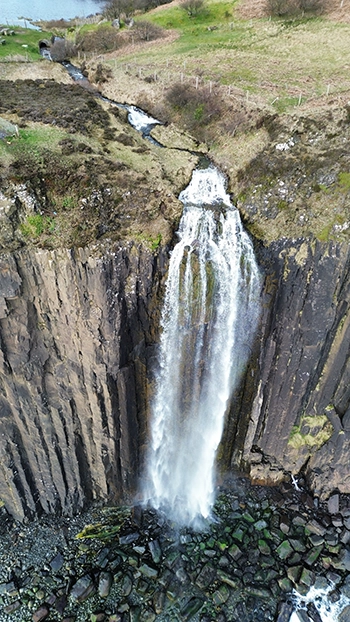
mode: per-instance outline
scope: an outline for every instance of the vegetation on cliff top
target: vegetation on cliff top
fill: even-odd
[[[156,250],[161,240],[165,243],[169,242],[180,217],[181,205],[175,198],[189,178],[197,159],[189,153],[159,148],[144,139],[127,124],[125,111],[110,107],[76,85],[69,86],[46,80],[2,81],[0,87],[3,96],[0,106],[0,113],[18,121],[19,135],[0,142],[0,171],[1,187],[8,202],[1,216],[0,248],[16,248],[25,242],[49,248],[60,246],[83,246],[97,239],[119,240],[131,238],[146,245],[152,250]],[[20,196],[21,208],[14,198]]]

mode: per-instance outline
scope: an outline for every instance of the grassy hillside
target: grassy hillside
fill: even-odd
[[[9,31],[11,34],[0,35],[0,62],[27,62],[40,60],[38,44],[40,40],[51,36],[49,33],[33,29],[16,26],[6,26],[5,29]],[[3,28],[0,24],[0,31]]]
[[[350,173],[350,161],[347,145],[350,138],[348,103],[350,87],[350,24],[322,17],[302,16],[287,19],[262,17],[252,19],[243,17],[238,3],[229,3],[224,0],[206,0],[204,10],[194,17],[190,17],[177,1],[146,14],[147,19],[166,29],[168,34],[165,38],[142,44],[133,43],[98,59],[112,71],[112,77],[100,87],[109,97],[138,104],[166,123],[174,122],[194,135],[209,146],[211,158],[227,173],[230,189],[248,227],[258,237],[267,242],[282,236],[316,236],[319,240],[348,239],[350,228],[350,188],[342,182]],[[88,64],[92,80],[96,69],[96,60],[91,60]]]
[[[241,89],[253,99],[271,106],[279,112],[319,97],[344,93],[350,89],[350,24],[331,21],[325,17],[312,17],[242,19],[237,8],[237,2],[230,3],[224,0],[206,0],[203,11],[194,17],[189,17],[179,3],[163,6],[147,14],[147,19],[167,29],[176,29],[179,38],[170,45],[161,45],[118,52],[118,62],[127,62],[137,70],[141,68],[144,77],[157,71],[157,79],[166,84],[182,72],[184,80],[192,80],[197,77],[204,82],[212,81],[221,86],[230,86]]]

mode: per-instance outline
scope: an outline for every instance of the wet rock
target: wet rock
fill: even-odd
[[[153,601],[154,609],[157,615],[161,614],[164,608],[166,596],[164,590],[156,590],[153,597]]]
[[[339,591],[336,589],[328,593],[328,598],[329,602],[333,603],[338,602],[341,596]]]
[[[322,545],[321,547],[313,548],[304,558],[304,560],[305,564],[309,566],[313,566],[319,557],[323,549]]]
[[[279,524],[280,529],[284,534],[288,534],[290,530],[290,521],[288,517],[284,516],[282,516],[280,522],[280,526]]]
[[[293,584],[288,578],[284,577],[279,579],[278,580],[278,584],[282,592],[290,593],[291,592],[293,588]]]
[[[332,516],[332,523],[334,527],[338,528],[343,526],[343,520],[341,516],[342,515],[335,515],[337,516]]]
[[[338,616],[338,622],[349,622],[350,618],[350,605],[344,608]]]
[[[232,559],[237,560],[242,556],[242,552],[238,546],[234,542],[228,550],[228,553]]]
[[[300,583],[304,585],[305,586],[309,587],[314,584],[315,580],[315,574],[310,570],[306,568],[303,568],[300,579]]]
[[[181,610],[181,616],[182,614],[184,620],[187,621],[187,620],[191,620],[196,613],[200,610],[203,605],[203,600],[199,598],[195,597],[192,597],[184,604]]]
[[[328,512],[331,514],[338,514],[339,510],[339,502],[340,498],[338,493],[331,495],[328,500]]]
[[[322,622],[322,619],[315,606],[314,603],[310,602],[312,603],[308,603],[307,608],[307,612],[309,617],[312,621],[313,622]]]
[[[142,618],[141,622],[154,622],[156,618],[156,614],[155,613],[152,609],[147,607],[142,609]]]
[[[325,541],[325,538],[327,542],[331,543],[329,539],[333,540],[334,539],[338,540],[337,539],[337,535],[335,534],[328,534],[327,533],[325,537],[318,535],[315,534],[311,535],[309,539],[313,546],[318,546],[322,545]]]
[[[14,612],[20,608],[21,604],[22,603],[18,600],[15,601],[9,604],[4,607],[4,611],[6,614],[10,614]]]
[[[157,564],[160,562],[162,553],[160,545],[158,540],[151,540],[148,544],[149,549],[154,563]]]
[[[126,597],[129,596],[132,590],[133,586],[133,581],[129,574],[127,572],[122,578],[121,587],[121,591],[122,595]]]
[[[240,577],[236,577],[230,576],[226,573],[221,570],[218,570],[217,574],[220,581],[235,589],[239,588],[241,584]]]
[[[262,555],[270,555],[271,553],[271,549],[270,547],[265,540],[259,539],[258,542],[258,546],[259,550]]]
[[[302,570],[302,566],[294,566],[287,569],[287,575],[290,580],[295,584],[297,584],[299,581],[301,574]]]
[[[290,603],[284,602],[282,603],[281,603],[278,609],[278,614],[277,621],[275,622],[289,622],[291,616],[293,612],[294,607]]]
[[[106,598],[109,594],[113,581],[113,575],[109,572],[101,572],[99,576],[98,583],[98,592],[100,597],[102,598]]]
[[[132,533],[125,535],[119,537],[119,541],[120,545],[126,545],[134,542],[138,540],[140,536],[140,534],[136,532],[134,533]]]
[[[280,559],[284,560],[288,558],[293,552],[293,548],[289,542],[288,540],[285,540],[277,547],[276,551]]]
[[[232,532],[231,537],[240,542],[242,542],[245,534],[245,529],[241,528],[243,527],[238,527],[237,529]]]
[[[319,536],[323,536],[326,534],[327,530],[326,528],[314,519],[313,519],[306,524],[305,529],[306,534],[315,534]]]
[[[306,551],[306,547],[303,541],[302,541],[298,539],[294,539],[290,538],[289,541],[294,550],[298,552],[304,552]]]
[[[141,573],[145,576],[149,578],[156,578],[158,575],[158,570],[154,568],[153,568],[146,564],[142,564],[139,569]]]
[[[54,604],[55,608],[60,615],[63,615],[63,613],[67,605],[67,596],[66,594],[62,594],[55,599]]]
[[[224,584],[219,587],[219,589],[214,592],[213,597],[214,604],[218,606],[224,603],[229,599],[230,595],[230,591],[227,585]]]
[[[33,613],[32,618],[33,622],[41,622],[47,618],[49,614],[49,608],[45,605],[43,605],[40,607]]]
[[[196,580],[196,584],[202,589],[206,590],[209,586],[214,580],[216,576],[216,570],[208,563],[203,566],[197,576]]]
[[[350,550],[347,548],[342,550],[337,560],[332,560],[332,564],[335,569],[346,571],[350,571]]]
[[[97,558],[96,559],[96,565],[100,567],[101,568],[105,568],[108,563],[108,555],[110,551],[110,549],[106,547],[104,547],[100,552]]]
[[[62,567],[64,562],[64,558],[62,554],[59,552],[50,562],[50,566],[52,571],[55,572],[59,571]]]
[[[89,575],[85,575],[78,580],[73,587],[71,591],[71,596],[76,602],[80,603],[85,601],[94,593],[95,589],[94,583],[92,577]]]
[[[90,622],[104,622],[106,618],[106,616],[104,612],[99,612],[95,613],[92,613],[90,616]]]
[[[267,528],[268,525],[265,520],[261,519],[260,520],[254,523],[254,528],[258,531],[262,531],[262,530]]]

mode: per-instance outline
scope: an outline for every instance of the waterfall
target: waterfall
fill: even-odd
[[[251,241],[242,228],[238,211],[231,203],[225,189],[224,177],[216,168],[210,167],[204,170],[196,170],[189,185],[178,197],[185,206],[178,233],[179,240],[171,255],[161,322],[162,333],[160,342],[159,365],[151,416],[151,441],[147,464],[146,496],[152,506],[158,509],[164,509],[170,518],[183,525],[195,524],[198,517],[208,518],[214,501],[215,471],[215,454],[221,438],[225,416],[231,395],[244,371],[259,313],[258,303],[260,279]]]

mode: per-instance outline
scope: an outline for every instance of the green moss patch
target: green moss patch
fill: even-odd
[[[318,449],[323,445],[331,438],[333,431],[333,427],[326,415],[320,415],[312,416],[302,415],[299,425],[293,426],[289,440],[287,444],[295,449],[306,447]]]

